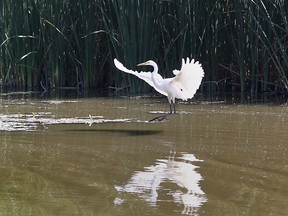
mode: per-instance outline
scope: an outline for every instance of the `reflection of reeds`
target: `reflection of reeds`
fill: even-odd
[[[82,202],[87,204],[87,200],[91,200],[91,204],[96,200],[91,194],[97,194],[96,189],[87,184],[91,182],[87,176],[80,178],[85,173],[84,169],[74,169],[75,163],[80,164],[79,158],[70,159],[73,154],[65,154],[65,147],[55,144],[48,138],[44,136],[32,135],[33,143],[25,139],[15,143],[9,134],[6,138],[0,137],[1,145],[0,151],[1,161],[0,159],[1,174],[0,181],[1,191],[0,201],[1,215],[53,215],[57,214],[64,215],[72,215],[76,214],[83,215],[93,215],[96,211],[90,206],[82,205]],[[92,193],[82,196],[84,188]],[[25,147],[22,149],[23,143],[25,143]],[[16,145],[9,145],[12,143]]]
[[[222,0],[210,1],[195,0],[159,1],[148,0],[140,1],[115,0],[81,1],[64,1],[57,0],[52,2],[38,1],[21,1],[12,0],[0,2],[0,77],[2,85],[15,86],[35,87],[42,86],[43,88],[68,86],[81,87],[96,87],[103,88],[111,85],[119,87],[128,85],[132,92],[149,91],[149,87],[130,76],[126,76],[118,72],[108,73],[113,70],[112,59],[116,57],[133,69],[136,64],[148,59],[153,59],[157,61],[165,77],[171,76],[170,70],[180,66],[180,59],[187,56],[195,58],[203,63],[206,72],[204,89],[209,92],[217,90],[226,91],[248,91],[252,93],[288,88],[288,58],[287,54],[288,40],[288,31],[287,10],[283,9],[288,5],[284,0],[274,1],[257,0],[253,1]]]

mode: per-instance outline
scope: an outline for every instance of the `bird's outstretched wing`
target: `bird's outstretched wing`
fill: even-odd
[[[176,98],[180,98],[184,100],[186,100],[193,97],[200,85],[203,77],[204,76],[204,72],[200,63],[192,59],[187,58],[185,63],[185,59],[182,59],[182,66],[180,70],[174,70],[173,72],[176,76],[170,81],[171,85],[180,90],[181,91],[177,91]]]
[[[152,80],[152,73],[150,72],[140,72],[127,69],[124,65],[115,58],[114,61],[115,66],[120,70],[127,73],[132,74],[145,81],[146,82],[155,89],[155,90],[164,95],[167,96],[167,93],[156,88]]]

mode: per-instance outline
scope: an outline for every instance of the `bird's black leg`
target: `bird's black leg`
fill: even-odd
[[[174,113],[166,113],[166,114],[154,117],[153,119],[149,120],[149,122],[152,122],[157,120],[158,121],[163,121],[164,119],[168,119],[166,117]]]
[[[162,120],[167,119],[166,117],[172,114],[173,114],[172,108],[172,104],[173,104],[174,112],[175,115],[176,113],[175,103],[172,102],[172,100],[169,104],[170,110],[170,112],[163,115],[158,116],[153,118],[154,119],[149,120],[149,122],[152,122],[157,120],[160,121],[164,121]]]
[[[172,114],[172,106],[173,102],[172,102],[170,103],[169,104],[170,110],[170,114]],[[174,107],[175,109],[175,104]]]
[[[176,113],[176,108],[175,103],[173,103],[174,113],[175,115]],[[172,114],[172,110],[171,108],[171,112]]]

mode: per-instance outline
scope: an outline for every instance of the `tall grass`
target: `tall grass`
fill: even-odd
[[[46,1],[27,0],[23,1],[11,0],[0,5],[1,9],[1,31],[0,35],[1,45],[1,54],[0,67],[2,83],[9,86],[17,86],[36,87],[41,85],[43,88],[72,86],[77,87],[101,86],[103,78],[103,65],[108,54],[105,44],[106,40],[98,30],[102,28],[101,15],[98,6],[95,2],[77,1],[68,1],[56,0],[52,2]]]
[[[126,87],[132,92],[148,92],[151,88],[139,80],[115,70],[111,60],[116,57],[125,63],[128,67],[136,69],[136,64],[148,59],[152,59],[158,62],[162,74],[166,77],[171,76],[172,69],[179,68],[182,57],[191,57],[200,61],[203,65],[206,73],[202,89],[209,92],[216,91],[234,91],[256,93],[267,91],[288,91],[288,58],[287,54],[288,40],[287,2],[283,0],[256,0],[250,1],[240,0],[179,0],[175,1],[159,0],[115,0],[71,1],[57,0],[50,2],[46,0],[2,0],[0,5],[0,78],[4,86],[39,87],[46,89],[50,87],[91,87],[106,88],[110,86],[119,87]]]
[[[153,15],[160,13],[159,12],[160,7],[155,7],[154,4],[147,4],[147,1],[124,1],[126,0],[114,1],[109,0],[107,1],[103,1],[101,6],[104,16],[103,20],[106,28],[109,33],[111,41],[111,47],[110,51],[112,55],[110,55],[110,61],[112,62],[113,56],[125,61],[127,66],[135,69],[136,64],[150,57],[155,57],[159,46],[160,36],[158,33],[158,22]],[[133,77],[129,76],[124,76],[120,73],[113,73],[112,76],[117,82],[117,84],[124,85],[128,84],[133,91],[145,91],[148,86]]]

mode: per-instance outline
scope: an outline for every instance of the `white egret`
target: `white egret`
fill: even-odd
[[[172,104],[174,109],[174,113],[176,113],[175,102],[175,98],[184,100],[185,101],[193,97],[200,85],[204,74],[201,64],[193,59],[186,58],[188,59],[182,59],[182,66],[180,70],[173,70],[174,77],[170,78],[163,78],[158,72],[158,66],[154,61],[150,60],[143,63],[138,64],[137,66],[149,65],[153,67],[153,72],[141,72],[130,70],[125,67],[116,59],[114,59],[114,63],[117,68],[122,71],[134,75],[148,83],[151,86],[158,92],[166,96],[167,96],[170,107],[170,113],[160,116],[154,118],[150,121],[158,120],[161,121],[168,115],[172,114]]]

